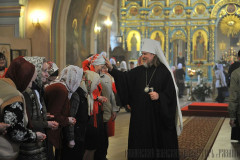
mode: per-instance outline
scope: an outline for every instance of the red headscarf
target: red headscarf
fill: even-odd
[[[35,66],[29,62],[27,61],[22,57],[17,57],[19,58],[14,59],[11,63],[5,76],[5,78],[10,78],[15,84],[17,88],[20,92],[22,92],[26,89],[30,82],[34,74],[35,70]]]

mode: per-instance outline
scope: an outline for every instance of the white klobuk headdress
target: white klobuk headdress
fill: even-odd
[[[141,52],[148,52],[157,55],[158,59],[159,57],[160,62],[164,64],[168,69],[171,74],[174,84],[176,92],[177,105],[176,116],[176,124],[177,134],[180,135],[182,131],[183,127],[182,116],[181,109],[179,104],[178,93],[178,88],[174,79],[174,76],[172,71],[166,59],[162,50],[160,42],[155,40],[149,39],[143,39],[141,45]]]

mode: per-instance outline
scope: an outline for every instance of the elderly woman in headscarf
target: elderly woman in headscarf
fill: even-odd
[[[182,97],[184,93],[185,85],[184,79],[185,81],[185,72],[182,67],[182,65],[183,64],[179,63],[175,72],[176,77],[176,81],[179,91],[179,98],[183,98]]]
[[[4,158],[14,159],[18,156],[19,144],[25,142],[36,142],[37,140],[41,141],[45,139],[46,135],[40,132],[34,132],[26,127],[28,123],[28,118],[26,112],[26,107],[24,98],[21,92],[24,92],[26,88],[31,87],[33,82],[36,78],[37,74],[36,74],[34,65],[28,62],[22,57],[18,57],[12,61],[9,67],[5,77],[7,77],[0,80],[0,86],[1,90],[0,95],[0,99],[2,100],[1,107],[1,117],[3,118],[3,122],[11,125],[7,129],[7,133],[6,135],[14,147],[12,149],[8,144],[6,138],[1,136],[0,149],[0,159],[6,159]]]
[[[85,151],[84,153],[83,160],[93,160],[94,158],[94,154],[96,150],[99,145],[100,139],[99,131],[103,124],[102,121],[102,115],[100,114],[101,110],[98,105],[99,101],[97,100],[98,98],[94,92],[97,88],[100,82],[100,75],[95,72],[87,70],[86,72],[85,70],[85,75],[83,81],[82,81],[80,86],[86,94],[88,106],[88,113],[89,119],[86,130],[85,137],[85,146],[84,144]]]
[[[103,120],[102,102],[103,103],[105,103],[107,100],[107,98],[101,95],[102,90],[102,86],[100,82],[99,82],[96,87],[92,94],[93,94],[95,107],[97,109],[93,112],[94,114],[94,127],[98,129],[100,133],[98,138],[101,139],[105,138],[104,137]],[[100,74],[101,71],[105,64],[105,60],[102,54],[97,54],[92,57],[89,67],[86,67],[84,66],[86,60],[83,62],[83,68],[87,69],[88,68],[89,68],[90,71],[93,71],[99,74]],[[95,159],[99,159],[101,158],[97,157],[99,152],[97,150],[95,157]],[[97,120],[96,117],[97,113],[99,118],[98,120]],[[99,144],[97,149],[101,148],[101,146]],[[98,124],[100,125],[97,125],[97,122],[98,121]]]
[[[62,155],[61,159],[81,160],[83,159],[83,155],[85,151],[84,146],[85,142],[86,126],[87,128],[89,118],[88,113],[88,102],[87,97],[88,91],[84,90],[79,86],[76,91],[72,94],[70,101],[70,116],[76,118],[76,123],[74,126],[70,125],[71,126],[64,127],[63,134],[64,132]],[[85,81],[84,75],[83,74],[82,84],[84,80]]]
[[[215,84],[218,91],[218,95],[216,99],[217,102],[219,103],[223,103],[225,99],[224,93],[227,87],[226,80],[223,70],[223,65],[221,64],[217,64],[215,68],[216,70],[215,69],[216,82]]]
[[[45,93],[44,95],[47,108],[47,110],[50,114],[54,115],[54,119],[53,120],[57,121],[61,127],[55,130],[49,130],[48,133],[48,139],[51,145],[52,144],[55,148],[55,153],[56,159],[60,157],[61,152],[60,152],[62,144],[62,127],[65,127],[69,125],[73,125],[77,122],[75,118],[70,116],[70,99],[73,93],[76,91],[80,84],[83,74],[83,69],[80,68],[76,66],[70,65],[69,65],[62,70],[59,77],[48,86],[45,89]]]
[[[29,123],[28,127],[34,131],[38,131],[42,132],[46,134],[46,130],[49,129],[57,129],[59,124],[55,121],[48,121],[47,116],[47,112],[43,97],[43,84],[47,82],[46,81],[49,75],[48,74],[48,65],[46,59],[43,57],[39,57],[33,56],[35,57],[24,57],[24,59],[31,63],[35,66],[37,74],[37,78],[36,79],[33,83],[32,87],[25,90],[23,94],[26,102],[26,106],[29,119]],[[21,144],[20,151],[20,153],[18,159],[30,160],[47,159],[47,142],[43,141],[45,142],[39,143],[25,143]]]

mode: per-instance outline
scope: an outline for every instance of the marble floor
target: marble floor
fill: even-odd
[[[230,140],[231,129],[229,125],[229,118],[226,118],[224,121],[222,126],[215,141],[208,157],[207,160],[239,160],[240,158],[240,144],[239,142]],[[109,138],[109,145],[108,154],[107,156],[108,160],[127,160],[126,155],[128,136],[129,123],[130,117],[130,113],[128,113],[123,109],[121,109],[116,120],[115,125],[115,136]],[[192,102],[187,101],[187,97],[180,98],[180,102],[181,108]],[[205,100],[210,102],[213,100],[209,99]],[[186,118],[188,117],[183,117],[183,122]]]

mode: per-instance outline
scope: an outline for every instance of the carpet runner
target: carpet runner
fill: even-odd
[[[219,131],[225,118],[215,117],[191,117],[184,122],[183,130],[180,136],[178,137],[179,147],[180,160],[205,160],[207,157],[210,151]]]
[[[228,116],[228,112],[227,107],[228,109],[228,104],[226,103],[210,103],[198,102],[194,102],[186,106],[181,109],[183,117],[184,116],[207,116],[222,117],[226,117]]]

